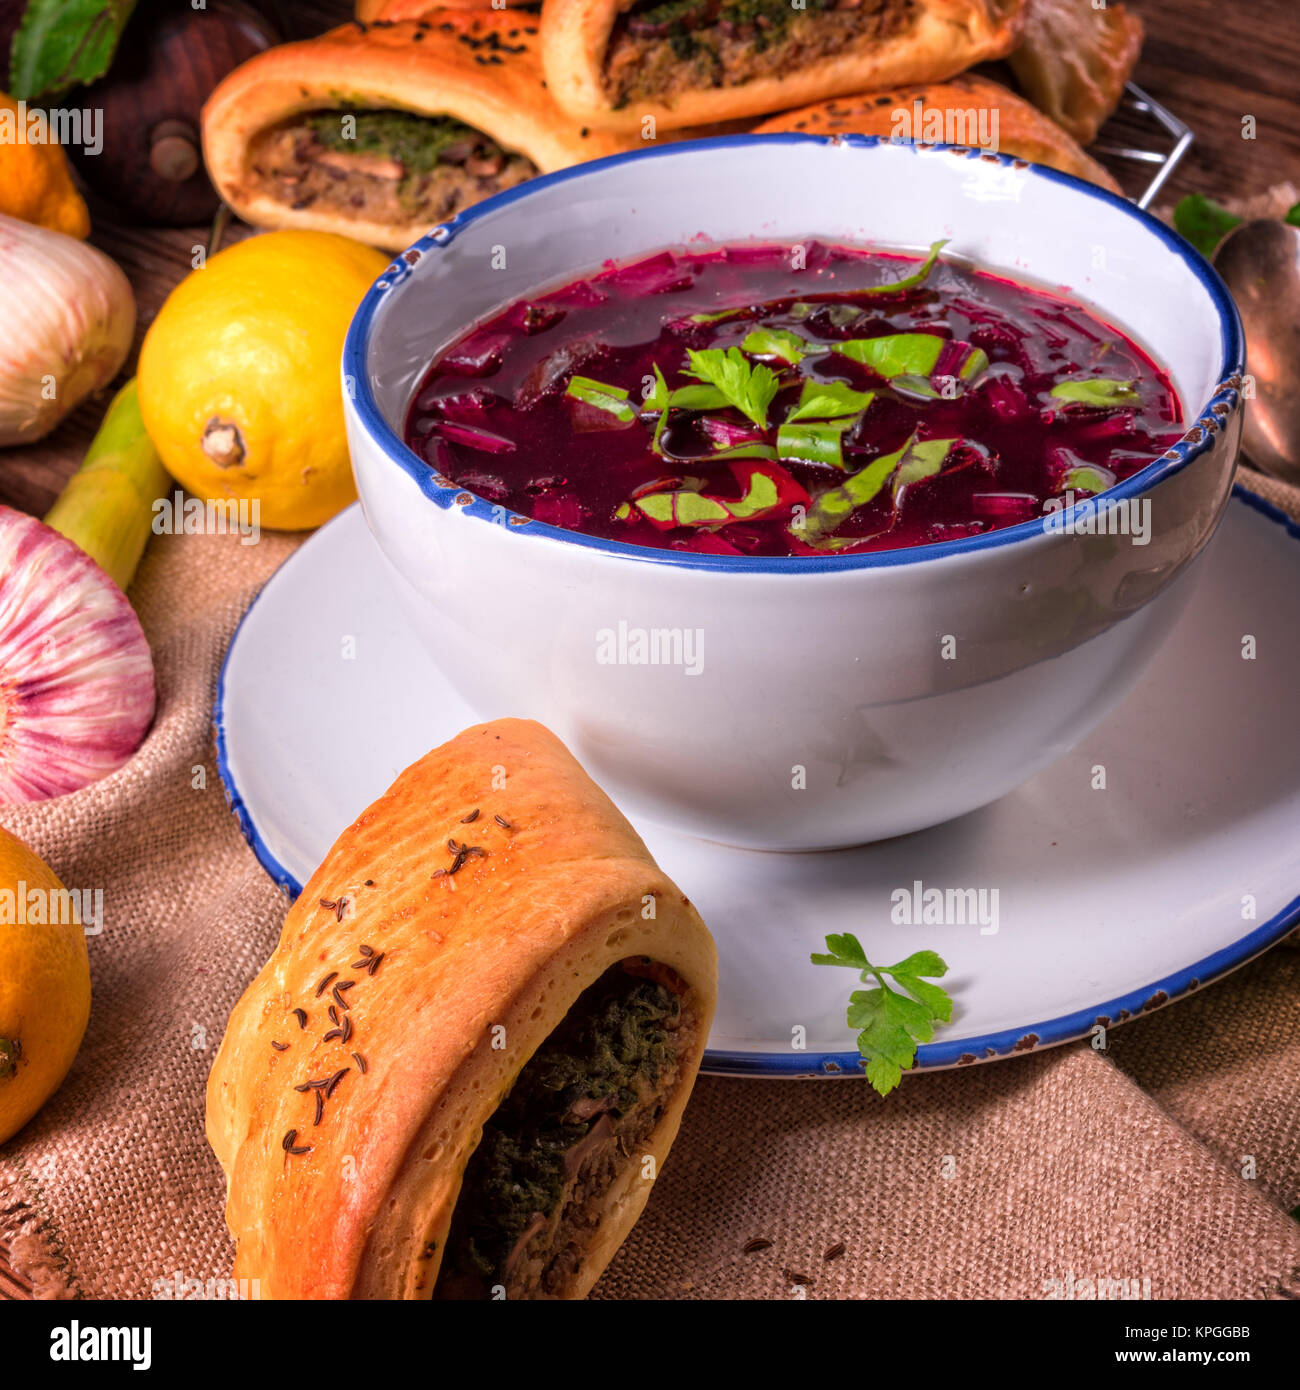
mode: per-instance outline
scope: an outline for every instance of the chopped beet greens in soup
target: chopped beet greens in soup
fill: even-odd
[[[924,262],[813,242],[797,248],[757,245],[665,251],[515,303],[438,355],[416,395],[406,428],[409,447],[454,483],[531,518],[588,534],[656,548],[751,556],[815,555],[888,549],[970,536],[1044,516],[1057,499],[1099,494],[1148,464],[1180,437],[1181,408],[1169,380],[1127,336],[1075,303],[940,259],[938,243]]]

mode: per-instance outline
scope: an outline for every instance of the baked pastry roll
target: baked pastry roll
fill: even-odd
[[[286,917],[277,949],[233,1011],[207,1086],[207,1134],[228,1180],[227,1223],[238,1244],[234,1275],[259,1281],[263,1298],[307,1298],[576,1298],[586,1294],[635,1222],[675,1134],[699,1065],[717,994],[713,941],[693,907],[656,865],[630,825],[555,737],[535,722],[503,720],[471,728],[414,764],[341,835]]]
[[[1113,177],[1047,116],[1000,84],[978,75],[963,74],[942,83],[921,84],[822,102],[774,117],[755,127],[755,133],[798,131],[814,134],[855,133],[884,136],[899,135],[924,143],[978,144],[987,134],[998,152],[1049,166],[1119,193],[1120,189]],[[922,120],[917,125],[918,102]]]
[[[542,15],[542,61],[551,91],[562,108],[579,120],[619,130],[636,130],[649,115],[665,129],[760,115],[869,88],[946,78],[979,61],[1001,57],[1014,47],[1019,37],[1021,0],[811,0],[797,9],[787,0],[545,0]]]
[[[1119,102],[1140,53],[1144,33],[1141,20],[1118,2],[1096,7],[1092,0],[1027,0],[1023,40],[1007,60],[1024,95],[1082,144],[1090,143]]]
[[[356,19],[369,23],[379,20],[394,21],[426,17],[432,12],[439,9],[455,9],[488,10],[493,9],[492,0],[357,0],[355,7]],[[541,1],[531,4],[526,0],[523,5],[511,5],[511,9],[536,9]]]
[[[627,148],[631,141],[576,124],[556,107],[543,84],[537,53],[538,18],[517,10],[440,11],[432,19],[367,26],[355,21],[315,39],[273,47],[234,70],[214,91],[203,109],[203,142],[209,173],[222,196],[245,220],[262,227],[294,227],[342,233],[390,250],[403,249],[438,223],[480,200],[535,176]]]

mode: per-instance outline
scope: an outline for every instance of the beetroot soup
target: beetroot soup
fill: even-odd
[[[733,555],[780,556],[859,552],[947,541],[1043,517],[1055,500],[1099,494],[1151,462],[1180,436],[1180,405],[1168,378],[1125,334],[1075,303],[991,274],[944,262],[935,249],[924,262],[813,242],[802,247],[746,245],[665,251],[625,265],[610,265],[561,287],[517,302],[457,341],[434,360],[414,398],[406,429],[407,444],[442,477],[525,516],[582,533],[652,547]]]

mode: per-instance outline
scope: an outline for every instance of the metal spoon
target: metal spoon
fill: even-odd
[[[1300,230],[1276,219],[1258,219],[1239,224],[1222,240],[1213,257],[1214,263],[1233,295],[1241,314],[1247,343],[1248,371],[1255,379],[1255,397],[1245,405],[1243,449],[1255,464],[1291,483],[1300,483]]]

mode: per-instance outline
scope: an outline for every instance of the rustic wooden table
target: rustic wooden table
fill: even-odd
[[[1162,202],[1196,190],[1222,198],[1244,198],[1284,181],[1300,184],[1300,8],[1299,0],[1255,0],[1250,6],[1231,6],[1220,0],[1127,0],[1146,22],[1147,39],[1134,81],[1193,128],[1197,141],[1164,192]],[[139,310],[136,345],[172,286],[190,270],[194,248],[206,242],[208,227],[164,230],[123,225],[104,209],[92,206],[93,241],[120,263],[134,284]],[[107,396],[86,403],[40,446],[0,452],[0,502],[35,513],[44,513],[79,462],[102,413]],[[282,8],[297,36],[305,37],[349,16],[347,0],[284,0]],[[0,1248],[0,1299],[28,1297],[31,1289],[12,1272]],[[1254,139],[1243,138],[1245,117],[1254,117]]]

